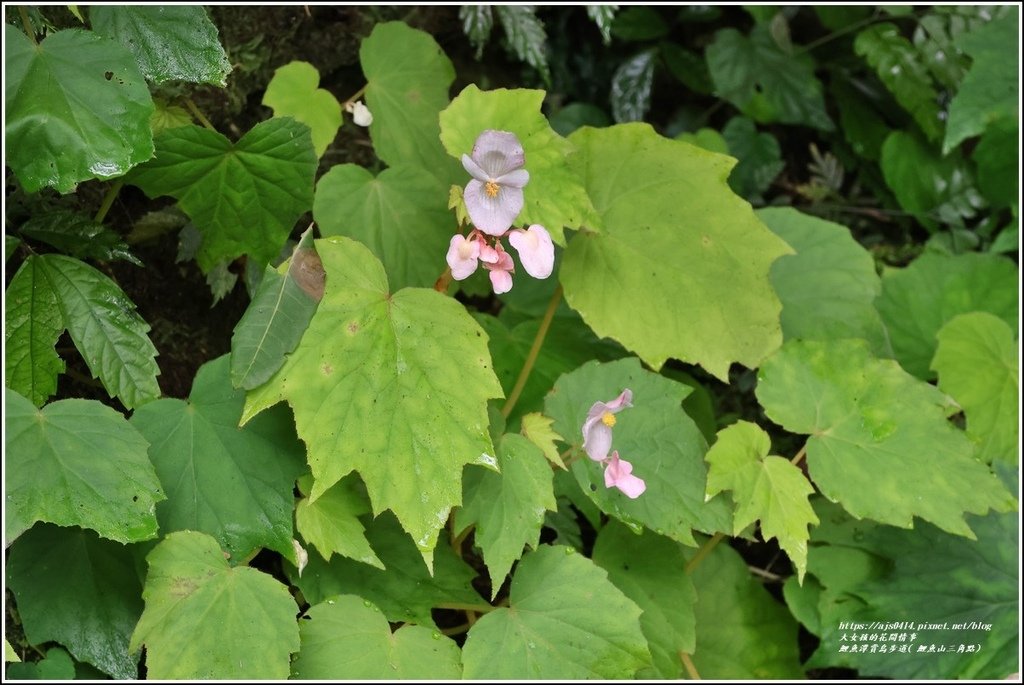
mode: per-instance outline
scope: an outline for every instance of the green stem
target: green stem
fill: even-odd
[[[94,223],[102,223],[110,209],[120,190],[124,184],[123,180],[118,180],[109,187],[94,218]]]
[[[525,362],[514,387],[501,411],[503,417],[507,419],[523,390],[534,365],[558,306],[561,300],[563,291],[560,283],[553,294]]]
[[[707,541],[706,541],[696,554],[686,565],[684,571],[687,574],[691,574],[700,563],[725,537],[724,533],[717,533]]]
[[[797,50],[794,51],[793,57],[797,57],[848,33],[858,30],[873,23],[904,18],[917,19],[912,15],[906,15],[900,16],[886,15],[884,16],[872,16],[849,25],[837,30],[811,42]]]
[[[798,465],[802,459],[806,456],[807,445],[805,444],[791,460],[792,465]]]
[[[480,604],[452,602],[435,604],[433,608],[442,609],[447,609],[461,611],[468,611],[480,613],[488,613],[498,608],[487,604]]]
[[[466,623],[453,627],[440,629],[440,632],[445,635],[448,636],[458,635],[467,632],[471,626],[467,621]]]
[[[200,110],[191,98],[185,98],[185,105],[193,115],[203,126],[212,131],[216,131],[216,128],[212,124]]]
[[[357,91],[345,101],[342,105],[343,110],[350,105],[360,98],[365,92],[369,84],[365,84],[364,86]]]
[[[21,19],[27,35],[33,45],[38,45],[35,35],[35,32],[30,21],[26,7],[20,5],[18,8]]]
[[[680,650],[678,654],[690,679],[695,680],[702,680],[694,665],[690,657],[690,655]]]

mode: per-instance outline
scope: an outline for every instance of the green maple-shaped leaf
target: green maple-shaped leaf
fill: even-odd
[[[545,401],[545,413],[555,419],[554,428],[571,445],[578,456],[572,464],[571,470],[582,491],[606,513],[637,528],[642,525],[684,544],[695,545],[692,528],[711,533],[732,529],[728,503],[721,499],[705,502],[706,467],[704,461],[707,445],[699,429],[682,409],[681,402],[691,391],[687,386],[642,369],[638,359],[628,358],[605,364],[591,362],[561,377]],[[598,401],[609,402],[627,388],[633,392],[633,406],[622,410],[616,417],[611,448],[633,465],[633,474],[646,482],[646,491],[636,499],[630,499],[617,489],[605,487],[603,465],[592,460],[582,451],[582,427],[593,404]]]
[[[296,528],[305,541],[315,546],[323,558],[329,562],[334,553],[383,569],[384,565],[375,554],[366,537],[364,526],[358,517],[369,513],[370,509],[365,493],[360,491],[358,477],[350,473],[313,502],[308,497],[313,478],[303,477],[299,482],[299,487],[306,497],[299,501],[295,509]]]
[[[991,509],[1004,512],[1015,506],[1015,500],[984,465],[976,460],[969,439],[945,419],[946,398],[939,390],[908,375],[895,362],[873,358],[863,340],[790,341],[761,367],[756,393],[769,418],[794,433],[808,434],[807,457],[810,477],[828,499],[840,502],[850,514],[910,529],[916,515],[952,533],[973,538],[974,534],[963,518],[963,513],[983,513]]]
[[[129,649],[133,653],[145,645],[148,676],[154,679],[240,679],[286,679],[289,673],[289,655],[299,650],[299,635],[295,617],[298,608],[287,587],[268,575],[250,567],[230,567],[213,537],[195,531],[181,531],[170,534],[147,555],[148,569],[143,595],[145,609],[132,636]]]
[[[522,556],[525,544],[535,549],[538,545],[546,511],[556,511],[556,504],[552,486],[552,472],[540,449],[521,435],[506,434],[498,444],[497,457],[501,474],[482,467],[469,467],[463,481],[464,501],[455,518],[455,531],[462,531],[475,524],[475,542],[480,547],[491,578],[492,596],[496,596],[513,563]]]
[[[798,625],[790,614],[750,572],[747,562],[734,550],[727,545],[718,545],[690,573],[698,596],[694,607],[696,620],[696,647],[691,659],[701,678],[711,680],[736,680],[799,679],[805,677],[799,658]]]
[[[757,211],[758,217],[776,234],[796,250],[796,255],[783,255],[771,265],[771,282],[782,303],[781,322],[784,339],[823,339],[864,338],[878,356],[892,356],[886,330],[873,303],[881,290],[881,282],[876,272],[872,256],[852,238],[849,230],[844,226],[803,214],[791,208],[768,208]]]
[[[606,570],[610,581],[643,610],[639,623],[650,647],[654,673],[638,673],[639,678],[679,679],[682,667],[679,652],[693,654],[696,640],[694,607],[696,595],[692,580],[685,570],[686,561],[680,544],[645,529],[640,536],[623,525],[613,521],[601,529],[594,545],[593,556],[594,563]]]
[[[310,608],[299,624],[301,649],[292,667],[292,677],[303,680],[459,680],[462,674],[460,650],[454,641],[429,628],[408,624],[392,632],[387,619],[376,606],[354,595],[339,595]]]
[[[366,102],[374,117],[369,129],[377,156],[389,165],[413,164],[431,173],[446,187],[462,177],[459,164],[448,158],[438,139],[439,131],[438,114],[449,104],[449,88],[455,77],[454,66],[431,35],[396,21],[377,24],[360,46],[360,62],[367,81]]]
[[[446,207],[446,189],[428,170],[408,164],[401,164],[384,170],[375,177],[364,167],[353,164],[335,165],[318,183],[313,207],[314,217],[324,236],[341,235],[357,239],[366,245],[383,263],[393,288],[432,286],[446,267],[445,256],[450,239],[457,229],[451,213]]]
[[[464,89],[440,115],[442,143],[449,154],[460,160],[463,154],[471,154],[477,138],[484,130],[490,129],[514,133],[522,145],[525,155],[525,168],[531,177],[524,189],[524,205],[515,225],[537,223],[546,227],[556,244],[565,245],[563,227],[578,228],[585,225],[595,229],[596,215],[578,176],[569,166],[568,159],[575,149],[571,143],[553,131],[540,109],[545,94],[543,90],[503,89],[483,91],[471,84]],[[463,187],[469,180],[468,173],[462,172],[456,179]]]
[[[428,626],[435,626],[431,611],[434,607],[467,608],[486,606],[471,584],[477,573],[455,554],[447,540],[439,542],[434,552],[433,571],[431,576],[420,552],[390,513],[386,513],[366,524],[366,535],[383,566],[364,563],[340,556],[334,556],[328,564],[317,555],[310,555],[309,562],[300,576],[292,568],[288,569],[292,582],[301,590],[307,602],[318,604],[337,594],[350,593],[356,594],[379,607],[391,622],[410,622]]]
[[[1010,328],[1003,320],[986,312],[975,312],[954,317],[938,333],[938,347],[931,366],[939,375],[939,388],[951,395],[962,407],[967,419],[967,434],[979,442],[978,458],[988,463],[998,458],[1015,464],[1019,461],[1019,347]]]
[[[469,631],[463,650],[464,677],[468,679],[507,679],[514,680],[549,679],[628,679],[650,662],[650,653],[640,627],[640,608],[609,581],[606,572],[568,547],[544,546],[524,556],[517,567],[511,586],[509,605],[486,614]]]
[[[8,389],[5,394],[6,503],[5,531],[8,544],[38,521],[93,529],[105,538],[124,543],[146,540],[156,536],[157,520],[154,511],[156,502],[166,498],[146,453],[148,443],[118,412],[93,400],[72,399],[55,402],[39,410],[19,394]]]
[[[220,133],[192,125],[165,130],[156,137],[156,158],[134,171],[128,181],[142,188],[150,198],[168,194],[175,198],[204,236],[196,258],[205,273],[219,263],[246,254],[259,263],[266,263],[277,256],[296,219],[312,205],[316,157],[307,126],[289,118],[274,118],[256,125],[234,144]]]
[[[647,124],[627,124],[604,129],[581,128],[569,138],[581,150],[573,161],[602,220],[603,233],[580,232],[573,238],[564,255],[560,276],[568,302],[597,334],[617,340],[657,370],[670,357],[699,364],[724,381],[732,361],[755,367],[780,344],[779,303],[769,283],[769,267],[776,257],[792,251],[758,221],[748,204],[730,192],[726,179],[734,163],[730,158],[661,137]]]
[[[309,126],[315,151],[319,158],[335,138],[342,123],[342,108],[336,98],[327,90],[319,88],[320,75],[317,69],[307,62],[293,61],[277,69],[264,94],[262,104],[271,108],[277,117],[291,117]]]
[[[92,6],[89,11],[89,18],[95,31],[118,41],[134,55],[143,74],[154,83],[176,80],[198,83],[207,83],[223,87],[232,68],[220,43],[217,28],[209,18],[204,7],[196,6]]]
[[[539,448],[546,459],[552,464],[565,471],[566,467],[560,456],[556,443],[565,439],[552,429],[553,419],[538,413],[531,413],[523,416],[521,420],[521,434]]]
[[[347,473],[357,470],[366,484],[375,515],[390,508],[418,545],[428,564],[439,530],[445,526],[451,507],[461,502],[461,474],[464,464],[493,462],[493,449],[488,433],[487,400],[502,393],[491,368],[485,336],[460,303],[433,290],[408,288],[390,294],[383,266],[364,245],[346,238],[328,238],[315,243],[326,273],[326,292],[302,340],[280,370],[264,385],[250,392],[242,421],[285,398],[293,408],[298,432],[308,447],[308,459],[315,481],[309,497],[314,501]]]
[[[137,573],[133,555],[125,546],[99,538],[91,531],[40,524],[34,527],[12,544],[7,564],[9,586],[14,594],[26,639],[34,646],[55,640],[67,647],[77,660],[90,663],[115,679],[138,679],[137,658],[128,655],[129,638],[143,610],[141,596],[142,584]]]
[[[896,358],[907,371],[924,380],[931,380],[936,376],[929,366],[937,346],[937,334],[944,324],[957,315],[974,311],[985,311],[998,316],[1015,331],[1018,325],[1018,268],[1011,260],[996,255],[972,253],[949,255],[926,253],[904,268],[886,272],[883,276],[881,294],[876,302],[876,306],[887,328]]]
[[[56,295],[42,272],[38,258],[33,255],[27,258],[15,274],[5,293],[5,386],[30,399],[34,405],[41,406],[57,391],[57,378],[65,369],[64,363],[57,354],[54,348],[65,327]]]
[[[229,378],[229,359],[226,355],[205,364],[198,370],[188,401],[166,398],[137,409],[130,422],[151,445],[149,453],[168,498],[156,507],[161,531],[192,530],[210,534],[231,556],[232,563],[240,563],[264,546],[288,556],[292,555],[293,482],[304,467],[304,447],[296,440],[289,413],[282,407],[257,417],[239,429],[238,425],[245,399],[245,392],[232,388]]]
[[[807,499],[815,490],[797,467],[784,458],[769,455],[770,438],[758,425],[741,420],[719,432],[717,441],[709,450],[705,458],[709,466],[707,490],[708,497],[729,489],[736,504],[733,532],[737,536],[751,523],[760,519],[761,534],[765,540],[777,538],[780,546],[789,556],[796,567],[801,582],[806,570],[808,527],[819,523]]]
[[[5,138],[7,142],[5,162],[14,172],[26,192],[34,192],[51,185],[60,193],[70,192],[82,180],[117,177],[153,155],[153,140],[148,121],[155,108],[146,83],[131,54],[115,42],[92,32],[79,29],[62,30],[50,35],[37,46],[12,24],[5,24]]]

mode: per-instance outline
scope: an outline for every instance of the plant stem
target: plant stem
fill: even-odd
[[[797,50],[794,51],[793,57],[797,57],[837,38],[860,29],[873,23],[884,21],[891,21],[897,19],[908,18],[916,21],[917,19],[913,14],[908,15],[898,16],[889,15],[881,16],[875,15],[846,26],[811,42]]]
[[[679,656],[690,679],[695,680],[701,680],[701,678],[688,654],[680,650],[679,652]]]
[[[806,456],[807,445],[805,444],[791,460],[792,465],[798,465],[802,459]]]
[[[38,45],[35,35],[35,32],[30,21],[26,7],[20,5],[18,8],[21,19],[27,35],[29,39],[34,45]]]
[[[199,109],[191,98],[185,98],[185,105],[197,120],[206,128],[212,131],[216,131],[216,129],[203,113]]]
[[[342,104],[342,110],[353,103],[361,97],[365,92],[369,84],[365,84],[364,86],[357,91],[344,102]]]
[[[722,532],[717,533],[707,541],[704,544],[687,564],[684,569],[685,574],[691,574],[699,564],[725,536]]]
[[[441,633],[447,636],[457,635],[463,633],[467,632],[471,626],[468,622],[454,627],[440,629]]]
[[[514,387],[501,411],[503,418],[508,417],[519,398],[535,363],[542,345],[561,299],[563,291],[560,283],[553,294],[525,362]]]
[[[435,281],[434,288],[437,292],[446,293],[452,279],[452,274],[450,266],[446,268],[442,275]]]
[[[434,605],[434,608],[441,609],[446,609],[482,613],[487,613],[494,610],[496,607],[486,604],[479,604],[455,602],[447,602]]]
[[[124,184],[123,180],[116,180],[108,189],[94,218],[94,223],[102,223],[110,209],[121,188]]]

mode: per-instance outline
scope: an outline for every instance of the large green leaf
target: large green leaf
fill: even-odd
[[[317,555],[310,555],[309,562],[300,576],[289,568],[291,579],[310,604],[318,604],[337,594],[354,593],[378,606],[391,622],[410,622],[428,626],[434,625],[431,609],[442,606],[483,607],[483,601],[470,583],[477,573],[454,553],[447,541],[440,542],[434,552],[434,571],[431,575],[416,547],[392,515],[384,513],[367,525],[366,534],[385,569],[336,555],[328,564]]]
[[[989,510],[1008,511],[1016,502],[985,466],[974,458],[973,447],[964,434],[945,420],[945,394],[904,372],[894,361],[874,359],[863,340],[789,341],[760,368],[757,395],[768,417],[791,432],[810,435],[806,445],[809,474],[826,498],[840,502],[850,514],[905,528],[912,528],[915,515],[955,534],[975,537],[963,518],[964,513],[983,513]]]
[[[118,41],[133,54],[146,78],[155,83],[177,80],[195,83],[207,83],[223,87],[232,68],[220,43],[217,28],[210,20],[202,6],[90,6],[89,15],[92,26],[96,32]]]
[[[69,192],[82,180],[117,177],[153,155],[153,141],[149,123],[154,107],[148,88],[130,53],[113,41],[91,32],[78,29],[61,30],[50,35],[37,46],[11,24],[5,24],[5,161],[28,193],[50,185],[63,194]]]
[[[125,546],[98,538],[92,531],[41,524],[34,527],[12,545],[7,563],[7,578],[14,595],[26,639],[36,646],[55,640],[67,647],[77,660],[90,663],[116,679],[134,680],[138,678],[137,657],[129,657],[128,646],[131,633],[143,610],[141,596],[142,584],[136,571],[134,557]]]
[[[956,45],[972,57],[972,64],[949,108],[949,116],[943,149],[947,153],[966,138],[983,133],[989,124],[1001,119],[1019,120],[1019,60],[1008,65],[1006,56],[1018,53],[1020,16],[1019,10],[1007,13],[976,29],[957,38]]]
[[[320,75],[317,69],[307,62],[293,61],[277,69],[264,94],[262,104],[271,108],[277,117],[292,117],[309,126],[315,151],[319,158],[335,138],[342,123],[342,108],[336,98],[327,90],[319,88]]]
[[[151,196],[172,195],[204,236],[196,258],[205,273],[220,262],[246,254],[259,263],[266,263],[277,256],[296,219],[312,206],[314,176],[317,165],[308,127],[290,118],[274,118],[256,125],[234,144],[218,132],[192,125],[165,130],[156,137],[156,158],[135,170],[128,180]]]
[[[508,607],[499,608],[483,616],[470,630],[463,648],[464,677],[468,679],[498,680],[565,679],[631,679],[637,671],[648,664],[651,657],[640,626],[641,609],[609,581],[606,572],[568,547],[544,546],[521,559],[512,581]]]
[[[5,533],[8,544],[38,521],[93,529],[105,538],[124,543],[156,537],[157,521],[154,511],[156,502],[165,499],[156,474],[146,454],[147,442],[118,412],[93,400],[71,399],[53,403],[40,410],[14,391],[6,390],[5,395]]]
[[[41,406],[57,391],[57,376],[64,371],[65,366],[54,348],[65,327],[56,294],[43,274],[38,256],[30,255],[15,274],[5,293],[5,386],[30,399],[34,405]]]
[[[458,228],[447,206],[447,189],[428,170],[412,165],[402,164],[386,169],[375,177],[364,167],[353,164],[335,165],[318,181],[313,210],[314,216],[323,236],[341,235],[360,240],[382,261],[393,289],[432,286],[446,268],[445,256],[451,237]]]
[[[807,499],[815,491],[798,467],[781,457],[769,455],[771,444],[769,435],[756,424],[740,421],[719,431],[717,441],[710,448],[705,458],[709,466],[707,494],[712,497],[725,490],[729,490],[736,505],[733,534],[738,535],[749,525],[760,519],[761,535],[766,541],[774,537],[793,563],[802,582],[806,568],[808,527],[819,523]]]
[[[567,160],[573,151],[573,145],[553,131],[540,109],[546,92],[539,90],[517,89],[502,89],[483,91],[472,84],[465,88],[440,115],[442,143],[449,154],[459,160],[463,154],[471,154],[477,137],[485,130],[491,129],[512,132],[517,136],[524,149],[526,169],[531,177],[524,189],[524,206],[515,225],[541,223],[550,233],[555,243],[565,245],[564,227],[577,228],[585,225],[594,228],[595,217],[590,201],[576,173],[571,169]],[[463,172],[457,177],[460,184],[468,182],[468,174]]]
[[[939,375],[939,387],[957,400],[967,417],[967,434],[979,443],[978,458],[987,463],[999,458],[1014,464],[1019,463],[1019,346],[1014,337],[1014,333],[1004,321],[986,312],[974,312],[953,317],[937,334],[938,346],[931,366]]]
[[[459,646],[450,639],[433,630],[421,626],[405,625],[393,633],[386,618],[376,606],[354,595],[340,595],[310,608],[299,623],[301,649],[292,667],[292,677],[303,680],[459,680],[462,674]]]
[[[63,323],[94,377],[99,377],[110,396],[119,398],[125,407],[134,408],[161,396],[156,377],[160,372],[155,360],[157,350],[147,335],[150,327],[135,310],[135,305],[119,287],[105,274],[77,259],[58,254],[47,254],[39,257],[40,272],[47,285],[56,295]]]
[[[289,655],[299,650],[299,633],[295,618],[298,608],[287,588],[269,575],[245,566],[231,568],[214,539],[200,532],[183,531],[170,534],[147,555],[148,572],[143,593],[145,609],[132,636],[129,648],[133,653],[145,645],[148,677],[152,679],[231,679],[246,680],[287,678],[290,669]]]
[[[751,574],[744,559],[727,545],[719,545],[691,572],[697,595],[695,607],[696,625],[696,646],[692,661],[700,677],[707,680],[738,680],[797,679],[805,677],[800,666],[797,636],[798,626],[789,613]]]
[[[694,653],[696,641],[694,607],[696,595],[692,580],[685,570],[686,560],[679,544],[645,529],[639,536],[624,526],[613,521],[601,529],[594,544],[593,562],[607,571],[610,581],[643,610],[640,619],[641,629],[648,642],[652,654],[653,672],[639,672],[639,678],[679,679],[682,666],[679,653]]]
[[[821,83],[815,76],[813,62],[807,54],[799,56],[787,54],[774,41],[766,24],[754,26],[748,38],[733,28],[720,29],[706,51],[705,56],[717,94],[731,102],[746,115],[761,123],[775,123],[802,124],[825,130],[832,130],[834,126],[825,109]]]
[[[791,208],[768,208],[757,211],[758,217],[777,235],[788,243],[798,254],[782,256],[771,265],[771,282],[783,305],[781,320],[784,339],[820,339],[862,338],[868,341],[873,352],[880,357],[893,356],[887,332],[873,303],[881,291],[881,282],[876,272],[872,256],[852,238],[849,229],[841,225],[803,214]]]
[[[497,458],[501,473],[480,467],[469,467],[463,482],[464,500],[455,517],[454,530],[458,533],[475,524],[475,542],[481,549],[491,579],[492,597],[496,596],[513,563],[521,557],[525,546],[537,548],[546,511],[556,511],[551,468],[540,449],[522,435],[506,434],[497,446]]]
[[[449,88],[456,75],[451,62],[431,35],[412,28],[399,21],[376,24],[369,37],[363,40],[360,49],[360,60],[367,82],[365,99],[374,117],[369,129],[377,156],[389,165],[411,164],[417,165],[433,174],[446,187],[461,177],[460,166],[446,155],[438,139],[439,132],[438,115],[449,103]]]
[[[959,314],[975,311],[986,311],[999,317],[1015,331],[1018,326],[1018,269],[1012,261],[996,255],[968,253],[954,256],[926,253],[905,268],[885,272],[882,281],[882,293],[876,301],[876,306],[887,328],[896,358],[907,371],[927,381],[935,377],[929,366],[937,346],[937,332],[951,319]]]
[[[313,242],[312,229],[307,229],[296,246],[288,263],[277,269],[267,266],[256,293],[233,331],[231,355],[231,379],[234,386],[248,390],[261,385],[278,370],[299,342],[323,296],[325,274]]]
[[[700,431],[682,409],[680,401],[692,391],[687,386],[642,369],[637,358],[628,358],[604,364],[591,362],[560,378],[546,400],[544,413],[555,419],[554,429],[571,445],[578,456],[572,466],[572,472],[584,493],[606,513],[636,528],[641,525],[684,544],[695,545],[691,528],[711,533],[732,530],[728,503],[722,498],[705,502],[706,469],[704,459],[707,445]],[[598,401],[609,402],[627,388],[633,392],[633,406],[619,413],[613,432],[612,448],[633,465],[633,474],[646,481],[647,489],[640,497],[631,500],[618,490],[606,488],[601,464],[590,459],[582,451],[582,427],[591,406]]]
[[[169,499],[156,507],[161,531],[192,530],[210,534],[231,556],[232,563],[240,563],[264,546],[289,556],[292,552],[293,486],[304,465],[304,448],[295,438],[290,414],[282,406],[255,418],[240,429],[238,425],[246,395],[230,386],[228,355],[204,364],[198,371],[188,400],[162,399],[137,410],[130,421],[150,444],[149,454]]]
[[[18,230],[23,236],[44,242],[55,247],[62,252],[83,259],[94,259],[102,261],[123,260],[142,266],[141,262],[133,255],[123,237],[110,228],[83,215],[69,210],[57,210],[49,212],[34,214]]]
[[[334,553],[383,569],[384,565],[376,555],[365,536],[365,529],[359,517],[370,512],[370,506],[364,490],[360,489],[360,483],[356,474],[350,474],[341,480],[313,502],[307,497],[312,483],[312,477],[303,477],[299,482],[299,487],[305,497],[297,503],[295,510],[296,528],[305,540],[316,547],[323,559],[330,561]]]
[[[383,267],[364,245],[346,238],[330,238],[316,242],[327,276],[326,292],[300,344],[277,373],[265,385],[250,392],[242,421],[285,398],[292,405],[299,435],[305,442],[315,482],[310,495],[314,501],[347,473],[357,470],[366,484],[375,515],[390,508],[416,542],[428,564],[439,531],[446,523],[451,507],[461,502],[461,468],[468,463],[493,463],[493,448],[488,433],[487,400],[502,393],[491,367],[485,336],[460,303],[433,290],[408,288],[391,294]]]
[[[734,163],[730,158],[662,137],[646,124],[626,124],[604,129],[579,129],[569,139],[581,149],[574,161],[603,224],[603,233],[579,232],[566,250],[560,274],[567,301],[599,336],[611,337],[639,355],[651,367],[659,369],[669,357],[698,364],[725,381],[732,361],[755,367],[780,344],[779,303],[769,283],[769,264],[790,249],[759,222],[748,204],[731,193],[725,181]]]

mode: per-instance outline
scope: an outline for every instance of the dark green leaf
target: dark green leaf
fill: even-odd
[[[614,18],[618,9],[616,5],[586,5],[587,16],[594,22],[600,31],[602,36],[602,40],[605,45],[609,45],[611,40],[611,29]]]
[[[867,18],[871,16],[873,9],[870,5],[835,5],[824,5],[812,7],[824,27],[832,31],[838,31]]]
[[[738,159],[738,163],[729,176],[729,185],[737,194],[749,199],[757,200],[765,192],[784,167],[779,144],[776,138],[767,132],[758,132],[753,121],[744,117],[733,117],[723,129],[722,135],[728,147],[728,154]]]
[[[546,53],[546,44],[547,38],[543,23],[535,16],[536,8],[531,5],[509,5],[504,4],[493,6],[504,29],[507,41],[519,59],[538,70],[545,81],[550,83],[550,73]]]
[[[711,78],[706,62],[700,55],[672,42],[661,42],[659,46],[659,51],[670,71],[680,82],[696,93],[710,95],[713,89]]]
[[[111,229],[80,214],[65,209],[52,212],[34,215],[20,227],[19,231],[25,236],[48,244],[74,257],[104,261],[121,259],[142,267],[141,262],[132,254],[129,247],[122,237]]]
[[[36,255],[30,255],[15,274],[5,294],[5,386],[29,398],[34,405],[40,407],[57,391],[57,378],[66,368],[54,348],[65,327],[56,294],[42,272],[43,267]]]
[[[493,25],[493,15],[491,5],[462,5],[459,9],[459,18],[463,26],[463,32],[476,50],[475,56],[478,61],[482,57],[483,50],[490,35]]]
[[[621,64],[613,75],[610,94],[613,118],[617,122],[641,121],[650,107],[651,90],[653,82],[655,50],[647,50],[632,57]]]
[[[552,129],[561,136],[566,136],[582,126],[605,127],[612,123],[607,113],[602,109],[594,105],[583,103],[572,103],[560,109],[554,114],[550,116],[550,124]]]
[[[833,101],[839,110],[840,122],[844,137],[858,156],[871,161],[877,161],[881,153],[882,145],[891,131],[891,126],[870,103],[870,98],[847,79],[834,79],[830,86]]]
[[[978,167],[978,187],[992,206],[996,208],[1009,206],[1015,203],[1019,197],[1019,184],[1020,154],[1018,122],[1016,118],[1003,118],[989,125],[974,150],[973,157]]]
[[[30,662],[11,664],[6,669],[6,677],[15,680],[41,680],[46,681],[75,680],[75,666],[71,658],[63,648],[54,647],[47,650],[45,657],[38,662]]]
[[[10,235],[5,235],[5,262],[10,260],[11,257],[17,249],[21,242],[18,238]]]
[[[617,38],[628,41],[637,41],[654,40],[664,37],[669,32],[669,26],[658,11],[654,8],[645,6],[633,6],[623,10],[616,15],[611,25],[611,33]]]

